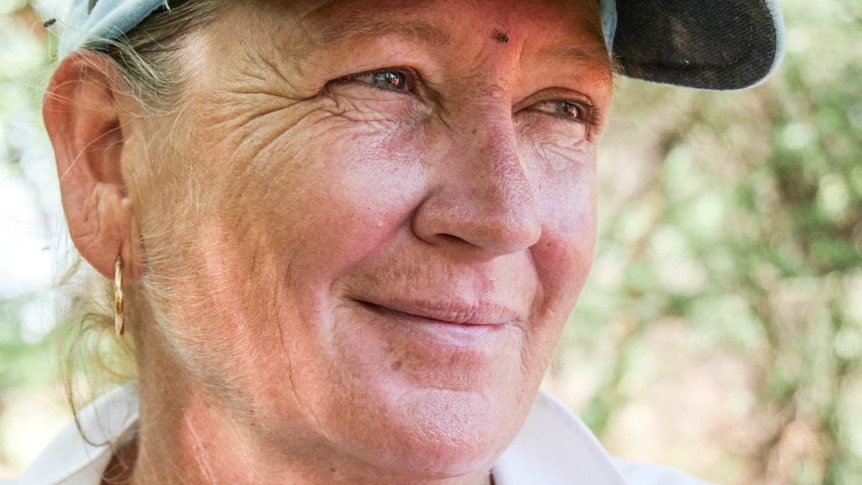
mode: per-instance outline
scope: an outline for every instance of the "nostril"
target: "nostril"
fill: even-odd
[[[445,241],[454,243],[456,242],[460,242],[464,241],[463,239],[451,234],[440,234],[439,237]]]

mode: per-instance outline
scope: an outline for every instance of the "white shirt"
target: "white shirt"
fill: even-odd
[[[558,401],[546,393],[539,392],[525,423],[513,442],[500,457],[492,469],[496,485],[708,485],[665,467],[637,464],[610,457],[584,423]],[[113,449],[133,440],[138,418],[137,385],[131,384],[118,388],[99,398],[79,413],[79,422],[90,442],[85,441],[74,423],[70,423],[49,445],[22,476],[11,481],[0,480],[3,485],[99,485],[103,474],[111,459]]]

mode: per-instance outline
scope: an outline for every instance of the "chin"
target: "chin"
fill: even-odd
[[[365,438],[370,438],[368,447],[364,447],[359,453],[367,454],[364,459],[394,473],[400,470],[408,470],[431,479],[444,479],[487,472],[496,459],[513,438],[522,420],[519,415],[504,419],[505,411],[499,407],[500,402],[491,402],[485,395],[441,389],[422,389],[404,393],[400,398],[383,407],[384,411],[371,427],[380,430]]]

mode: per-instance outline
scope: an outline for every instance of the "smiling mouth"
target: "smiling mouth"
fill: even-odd
[[[460,305],[452,303],[436,304],[389,302],[384,304],[361,300],[354,300],[359,304],[374,313],[382,316],[420,323],[432,323],[468,327],[497,327],[511,323],[517,320],[517,315],[515,311],[504,306],[491,304],[469,305]]]
[[[419,362],[435,366],[447,366],[457,361],[466,368],[473,366],[483,367],[490,365],[503,355],[507,355],[524,340],[523,318],[516,313],[512,307],[485,303],[477,305],[457,305],[463,301],[453,302],[436,299],[431,302],[412,300],[408,302],[387,300],[383,303],[361,299],[352,300],[370,319],[363,319],[371,333],[386,342],[387,348],[399,354],[410,355]]]

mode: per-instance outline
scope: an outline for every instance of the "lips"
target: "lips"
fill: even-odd
[[[412,320],[424,320],[430,323],[437,323],[466,326],[497,326],[512,323],[519,320],[518,312],[509,306],[488,302],[482,302],[474,304],[461,301],[403,301],[391,300],[382,302],[358,299],[357,302],[375,313]]]
[[[440,365],[450,365],[455,361],[465,369],[474,366],[482,367],[488,364],[488,360],[503,353],[501,349],[506,348],[514,341],[511,337],[520,334],[522,326],[516,323],[516,313],[509,307],[489,303],[473,305],[436,301],[432,303],[424,301],[374,303],[364,300],[354,300],[370,319],[365,321],[372,325],[366,328],[363,338],[373,335],[387,343],[387,348],[395,350],[399,360],[421,362],[430,369]]]

